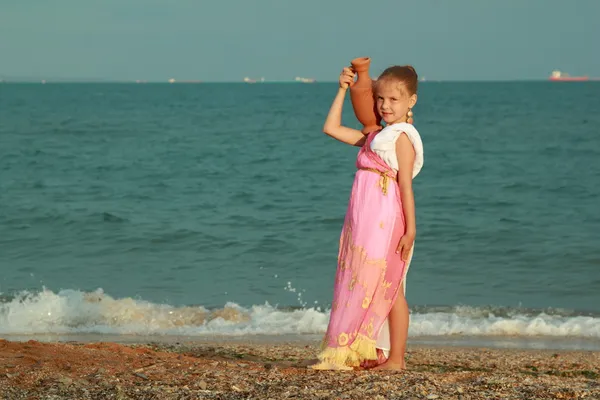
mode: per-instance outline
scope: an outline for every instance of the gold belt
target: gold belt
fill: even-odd
[[[391,175],[387,173],[373,168],[362,167],[364,168],[358,168],[359,170],[363,170],[372,172],[377,174],[380,175],[379,186],[381,187],[383,195],[387,195],[387,191],[389,179],[391,179],[395,180],[397,176]]]

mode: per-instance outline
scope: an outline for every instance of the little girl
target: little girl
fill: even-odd
[[[416,232],[415,209],[412,180],[419,172],[423,164],[423,148],[419,134],[412,124],[412,108],[417,102],[417,74],[412,66],[394,66],[385,70],[379,77],[373,87],[377,111],[386,125],[384,129],[366,134],[341,125],[342,108],[346,91],[354,79],[354,72],[349,68],[344,68],[339,78],[339,88],[324,125],[324,132],[337,140],[360,148],[357,158],[357,169],[341,235],[333,299],[329,324],[317,362],[312,368],[346,370],[361,366],[397,370],[406,368],[404,360],[410,313],[404,295],[406,274],[411,258]]]

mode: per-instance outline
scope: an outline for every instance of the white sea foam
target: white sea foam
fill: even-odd
[[[23,292],[11,299],[0,304],[0,334],[16,334],[20,335],[37,334],[103,333],[120,334],[209,336],[214,335],[237,336],[245,335],[322,334],[326,330],[330,311],[317,308],[281,309],[268,304],[256,305],[246,308],[233,303],[226,303],[222,308],[210,310],[200,306],[176,307],[165,304],[156,304],[132,298],[115,299],[99,290],[94,292],[83,292],[75,290],[64,290],[57,293],[47,290],[39,292]],[[459,306],[442,308],[416,309],[411,314],[410,336],[436,336],[449,337],[463,335],[486,337],[490,336],[600,339],[600,318],[596,316],[586,316],[567,313],[500,309]]]

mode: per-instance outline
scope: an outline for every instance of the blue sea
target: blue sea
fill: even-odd
[[[103,335],[118,337],[259,338],[263,337],[320,338],[327,327],[340,232],[354,174],[357,149],[323,135],[321,128],[337,87],[335,83],[70,84],[66,83],[30,84],[0,83],[0,337]],[[425,163],[414,183],[417,213],[417,240],[406,286],[411,318],[409,340],[448,343],[468,337],[470,342],[523,343],[532,341],[541,347],[600,348],[600,82],[424,82],[420,86],[414,121],[424,143]],[[348,99],[344,111],[344,123],[359,128]]]

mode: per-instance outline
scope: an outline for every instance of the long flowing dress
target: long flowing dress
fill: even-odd
[[[413,171],[413,178],[417,175],[423,165],[423,149],[420,136],[412,124],[400,123],[387,126],[382,130],[369,133],[365,143],[359,151],[356,163],[357,169],[340,238],[337,268],[335,277],[334,292],[329,323],[318,357],[320,361],[313,369],[349,369],[371,362],[379,363],[384,361],[389,347],[389,332],[387,318],[401,287],[405,291],[405,278],[412,256],[412,250],[406,263],[396,252],[396,248],[405,231],[405,222],[400,193],[396,179],[398,166],[395,154],[395,142],[400,134],[405,133],[413,145],[416,156]]]

